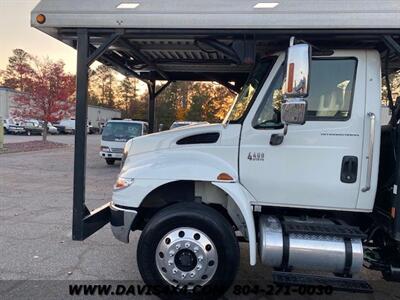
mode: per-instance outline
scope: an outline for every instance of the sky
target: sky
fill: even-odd
[[[66,64],[65,68],[67,72],[76,73],[76,51],[72,48],[53,38],[43,33],[36,29],[30,27],[30,12],[40,0],[0,0],[0,69],[5,69],[8,62],[8,57],[12,55],[12,49],[20,48],[35,56],[42,57],[48,57],[53,60],[63,60]]]

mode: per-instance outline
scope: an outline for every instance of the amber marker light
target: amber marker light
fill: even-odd
[[[233,177],[226,173],[222,173],[218,175],[217,180],[226,181],[232,181],[234,180]]]
[[[36,19],[37,23],[42,24],[44,24],[46,22],[46,18],[45,15],[41,14],[40,14],[36,16]]]

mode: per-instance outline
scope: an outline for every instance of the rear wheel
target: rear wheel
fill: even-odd
[[[115,159],[106,158],[105,160],[106,160],[107,165],[114,165],[115,161]]]
[[[232,227],[225,218],[212,208],[196,203],[179,203],[166,208],[161,211],[152,218],[143,230],[138,244],[137,257],[139,269],[144,281],[149,285],[164,288],[174,287],[178,290],[186,291],[190,294],[176,292],[175,296],[186,296],[202,298],[206,292],[208,297],[217,297],[224,293],[231,285],[236,275],[239,263],[240,255],[239,246]]]

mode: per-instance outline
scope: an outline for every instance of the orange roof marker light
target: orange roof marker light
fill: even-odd
[[[37,23],[42,24],[44,24],[46,22],[46,18],[45,15],[41,14],[40,14],[36,16],[36,19]]]
[[[226,173],[222,173],[218,175],[217,180],[226,181],[233,181],[234,179],[233,177]]]

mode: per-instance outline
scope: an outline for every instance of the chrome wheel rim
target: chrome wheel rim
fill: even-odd
[[[157,269],[163,278],[171,285],[178,287],[186,287],[189,289],[199,286],[203,286],[211,280],[217,270],[218,264],[218,257],[217,250],[212,240],[203,232],[197,229],[188,227],[183,227],[172,230],[162,238],[157,247],[155,256]]]

